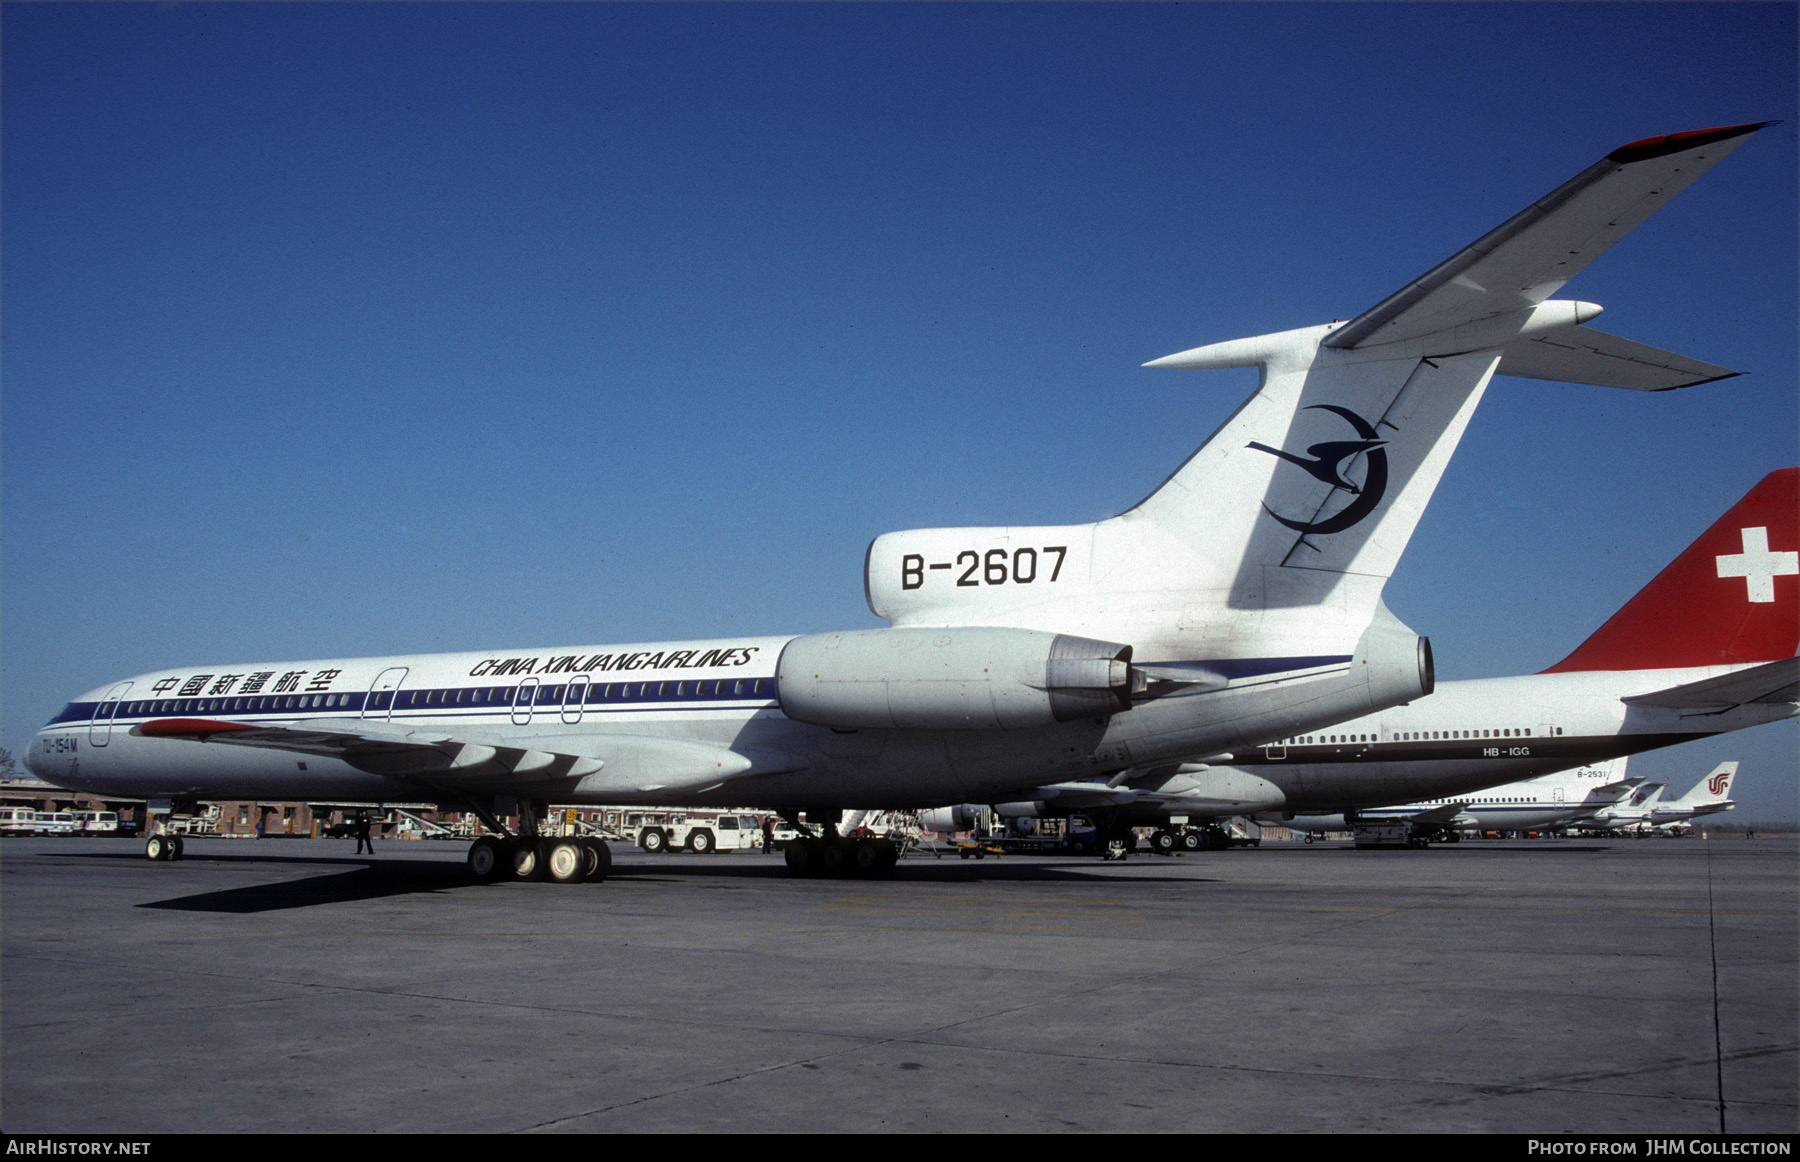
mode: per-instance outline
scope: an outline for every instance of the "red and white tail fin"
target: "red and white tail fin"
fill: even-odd
[[[1720,764],[1676,802],[1680,805],[1689,806],[1729,800],[1731,786],[1739,765],[1737,761],[1729,761]]]
[[[1800,645],[1800,468],[1786,468],[1770,473],[1587,640],[1544,673],[1679,668],[1777,661],[1794,656]]]

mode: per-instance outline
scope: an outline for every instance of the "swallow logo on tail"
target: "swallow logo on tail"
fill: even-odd
[[[1387,442],[1376,438],[1376,430],[1364,419],[1348,409],[1334,405],[1313,405],[1305,410],[1324,410],[1339,416],[1348,422],[1360,439],[1317,442],[1307,447],[1310,459],[1252,441],[1247,446],[1295,464],[1334,489],[1348,492],[1355,498],[1339,512],[1327,518],[1310,522],[1291,520],[1264,506],[1269,515],[1285,526],[1302,533],[1326,534],[1339,532],[1354,526],[1372,513],[1384,497],[1388,482],[1388,463],[1384,447]],[[1360,487],[1343,476],[1343,465],[1354,457],[1367,454],[1367,471]]]

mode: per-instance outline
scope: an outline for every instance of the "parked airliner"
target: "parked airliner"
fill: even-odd
[[[1485,789],[1465,795],[1347,812],[1296,815],[1285,824],[1295,831],[1316,834],[1349,830],[1358,824],[1407,822],[1418,839],[1453,839],[1459,831],[1519,831],[1547,829],[1598,818],[1647,794],[1643,778],[1625,778],[1627,758],[1618,759]]]
[[[1696,817],[1733,809],[1729,790],[1739,763],[1723,762],[1678,800],[1662,802],[1667,784],[1626,777],[1628,758],[1621,757],[1605,763],[1483,789],[1468,795],[1327,815],[1297,815],[1286,824],[1296,830],[1315,833],[1350,829],[1358,823],[1407,821],[1419,838],[1454,838],[1459,831],[1521,831],[1572,828],[1600,832],[1685,823]]]
[[[1604,835],[1618,833],[1643,832],[1651,826],[1651,818],[1668,785],[1666,782],[1644,783],[1632,795],[1616,804],[1603,808],[1586,817],[1572,822],[1572,826],[1585,833]]]
[[[1668,802],[1659,802],[1654,805],[1649,822],[1656,827],[1667,827],[1691,822],[1693,819],[1734,809],[1736,805],[1731,798],[1731,790],[1740,763],[1731,761],[1720,764],[1679,799]]]
[[[912,530],[879,536],[866,554],[865,596],[888,628],[795,636],[172,667],[107,683],[77,697],[36,737],[26,761],[35,774],[68,788],[183,803],[198,799],[427,800],[477,812],[498,833],[471,845],[471,871],[573,880],[604,874],[605,850],[538,835],[549,803],[754,805],[828,822],[845,809],[990,802],[1017,790],[1237,752],[1423,697],[1434,688],[1429,644],[1385,610],[1380,595],[1494,372],[1643,390],[1684,387],[1735,373],[1585,327],[1601,308],[1549,296],[1760,128],[1748,124],[1644,139],[1615,150],[1464,249],[1351,320],[1202,346],[1148,363],[1157,368],[1261,368],[1260,386],[1160,488],[1124,514],[1089,525]],[[839,841],[832,828],[788,848],[794,868],[891,865],[894,849],[878,840]],[[521,824],[509,837],[500,818],[515,809]]]
[[[1487,788],[1795,716],[1800,669],[1800,467],[1770,472],[1569,656],[1539,674],[1439,683],[1433,695],[1313,732],[1291,735],[1219,763],[1197,763],[1080,786],[1066,784],[993,806],[1001,816],[1109,813],[1125,824],[1158,824],[1177,814],[1189,823],[1238,814],[1326,815],[1315,829],[1341,830],[1344,815],[1372,817],[1378,808],[1462,802]],[[1207,829],[1208,847],[1221,844],[1216,822]],[[927,822],[946,828],[957,820],[932,815]]]

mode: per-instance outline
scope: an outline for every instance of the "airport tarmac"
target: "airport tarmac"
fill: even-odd
[[[469,884],[462,844],[390,842],[359,859],[350,840],[188,840],[185,861],[152,865],[134,840],[8,839],[0,844],[0,1124],[8,1133],[199,1131],[1437,1131],[1681,1133],[1796,1131],[1800,852],[1792,835],[1763,839],[1466,842],[1413,852],[1295,844],[1108,863],[1091,858],[909,859],[881,880],[796,879],[765,855],[653,856],[622,849],[605,884]]]

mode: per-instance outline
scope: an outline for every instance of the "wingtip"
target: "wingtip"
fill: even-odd
[[[1609,153],[1606,160],[1621,164],[1626,164],[1652,159],[1749,134],[1775,123],[1771,120],[1737,125],[1689,131],[1647,138],[1629,143]]]

